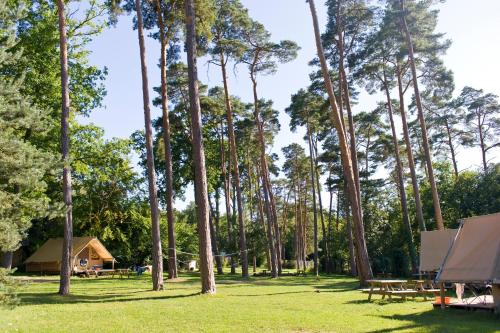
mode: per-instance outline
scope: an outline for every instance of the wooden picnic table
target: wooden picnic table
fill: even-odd
[[[392,296],[400,296],[404,301],[407,296],[414,296],[418,293],[416,290],[407,288],[407,280],[393,280],[385,279],[381,280],[375,279],[367,280],[371,288],[362,290],[364,292],[369,293],[368,301],[371,301],[372,295],[377,294],[382,295],[383,300],[387,295],[389,299],[392,299]]]

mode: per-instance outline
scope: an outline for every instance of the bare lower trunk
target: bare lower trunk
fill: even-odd
[[[209,223],[211,239],[213,254],[214,255],[217,268],[217,274],[222,275],[223,275],[223,269],[222,258],[219,251],[218,244],[218,233],[215,226],[218,223],[214,223],[214,217],[217,218],[215,213],[211,202],[210,197],[209,198],[210,214],[209,219]]]
[[[230,200],[231,202],[230,193],[230,175],[227,173],[226,168],[225,150],[224,141],[224,132],[222,124],[222,120],[220,126],[221,139],[220,143],[221,169],[223,179],[224,191],[225,205],[226,215],[226,219],[228,231],[228,240],[231,252],[237,249],[233,248],[235,244],[233,229],[233,216],[231,211],[231,207]],[[230,260],[231,274],[236,274],[236,262],[233,255],[231,255]]]
[[[67,44],[65,10],[63,0],[57,0],[58,14],[59,33],[60,55],[61,77],[62,104],[61,125],[61,148],[63,167],[63,196],[65,208],[64,235],[61,263],[59,295],[68,295],[70,292],[70,280],[72,263],[72,259],[71,255],[72,251],[73,227],[72,212],[72,192],[71,173],[69,123],[70,113],[69,83]]]
[[[143,101],[145,125],[146,153],[147,155],[147,168],[149,191],[149,198],[151,211],[152,233],[152,258],[153,264],[152,270],[153,290],[158,291],[163,289],[163,258],[161,246],[160,229],[160,219],[157,195],[156,178],[154,163],[153,142],[152,135],[153,137],[149,100],[149,88],[147,72],[145,45],[143,29],[143,21],[141,9],[140,0],[136,0],[135,3],[137,15],[137,26],[140,51],[142,82]]]
[[[272,189],[270,185],[269,174],[265,149],[265,144],[263,126],[259,109],[259,101],[257,95],[257,83],[255,79],[253,71],[252,70],[251,77],[253,85],[254,105],[254,115],[259,145],[260,155],[260,171],[264,196],[264,200],[266,208],[266,216],[268,228],[267,232],[268,232],[271,260],[271,271],[272,277],[277,277],[279,273],[278,270],[278,265],[277,248],[279,251],[279,245],[276,244],[276,239],[273,238],[277,235],[273,235],[273,225],[275,222],[276,211],[273,211],[272,198]]]
[[[261,224],[263,230],[266,234],[266,235],[268,242],[268,248],[266,251],[267,267],[271,272],[271,258],[269,240],[269,235],[267,232],[267,228],[265,223],[264,214],[264,210],[263,206],[261,193],[257,184],[256,194],[257,192],[258,204],[258,208],[259,220]]]
[[[240,253],[240,257],[242,265],[242,277],[248,277],[248,262],[245,225],[244,220],[242,193],[238,163],[238,159],[236,147],[236,142],[234,130],[232,108],[228,85],[227,79],[225,58],[223,52],[221,52],[221,65],[223,80],[225,97],[226,107],[226,114],[229,140],[231,165],[232,165],[233,180],[236,191],[236,197],[238,213],[239,241]]]
[[[438,230],[444,230],[444,224],[441,211],[439,196],[433,170],[432,161],[427,131],[418,83],[418,79],[415,62],[413,46],[411,36],[407,24],[405,14],[405,0],[400,0],[401,9],[402,11],[401,20],[401,24],[405,37],[409,55],[409,61],[412,74],[413,87],[414,87],[415,100],[418,112],[418,117],[422,134],[422,141],[427,168],[429,181],[432,193],[434,210],[434,214]]]
[[[307,125],[307,133],[309,149],[310,170],[311,178],[313,205],[313,235],[314,257],[314,272],[316,276],[319,276],[318,247],[318,224],[316,199],[315,180],[315,174],[313,158],[313,152],[311,138],[310,127],[308,122]]]
[[[157,10],[158,24],[160,32],[161,54],[161,94],[162,116],[162,120],[165,161],[166,204],[168,231],[168,279],[178,278],[175,233],[175,225],[173,207],[173,181],[172,158],[170,138],[170,129],[168,103],[167,90],[166,46],[166,41],[165,30],[162,11],[162,0],[157,0]]]
[[[325,256],[326,268],[326,272],[329,273],[331,268],[329,248],[327,242],[327,229],[325,223],[323,208],[322,197],[321,195],[322,191],[321,192],[320,178],[318,162],[318,158],[317,143],[313,145],[314,149],[315,177],[316,184],[318,196],[319,210],[319,215],[321,223],[322,231],[322,237],[321,246],[324,252]]]
[[[269,177],[267,177],[268,186],[269,190],[269,194],[271,207],[271,211],[273,216],[273,226],[275,238],[275,242],[277,257],[277,270],[279,277],[282,273],[282,260],[281,256],[282,250],[281,238],[281,234],[278,222],[277,211],[276,204]]]
[[[386,94],[387,106],[392,134],[392,138],[396,163],[396,168],[398,187],[400,198],[403,221],[403,226],[407,233],[407,239],[410,258],[413,273],[417,273],[418,267],[416,255],[416,251],[413,240],[413,236],[409,216],[406,192],[405,188],[403,170],[402,164],[399,151],[399,145],[395,125],[394,123],[392,106],[389,89],[384,72],[384,89]]]
[[[268,243],[270,257],[271,277],[278,277],[277,262],[277,256],[275,242],[273,232],[272,219],[272,215],[270,207],[269,200],[264,178],[264,172],[261,165],[260,170],[260,177],[263,191],[264,195],[264,202],[266,207],[265,211],[267,224],[267,228],[266,229],[267,233]]]
[[[317,50],[320,61],[325,87],[328,94],[331,108],[331,118],[338,135],[342,161],[345,177],[349,187],[349,199],[353,213],[353,220],[355,227],[356,237],[355,237],[360,264],[359,270],[360,274],[360,280],[361,284],[365,284],[367,279],[371,279],[372,275],[365,239],[362,213],[359,208],[360,208],[359,198],[356,192],[356,182],[349,148],[338,110],[332,84],[330,79],[329,72],[323,50],[317,16],[313,0],[309,0],[310,9],[313,21]]]
[[[209,214],[206,171],[201,118],[201,110],[199,98],[196,51],[195,15],[194,0],[186,0],[185,5],[186,27],[186,41],[188,68],[190,105],[193,139],[193,159],[195,175],[195,198],[198,226],[199,250],[202,293],[214,294],[216,289],[213,266],[211,242],[209,226]]]
[[[407,154],[407,158],[411,176],[412,182],[412,186],[414,195],[416,214],[417,220],[419,224],[420,231],[426,231],[426,227],[424,218],[423,213],[419,186],[416,171],[415,163],[412,148],[406,115],[403,89],[400,68],[399,63],[396,68],[396,74],[398,82],[399,101],[400,113],[402,121],[403,132]]]

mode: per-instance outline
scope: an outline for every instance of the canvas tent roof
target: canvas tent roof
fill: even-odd
[[[457,233],[458,229],[446,229],[444,230],[425,231],[421,232],[420,261],[420,272],[431,272],[439,270],[450,248]]]
[[[487,282],[500,283],[500,213],[469,218],[464,220],[455,240],[452,245],[440,271],[437,278],[438,282]]]
[[[53,238],[44,243],[37,251],[26,260],[25,263],[36,262],[57,262],[61,261],[62,254],[63,240],[62,238]],[[72,257],[74,257],[80,253],[83,249],[90,245],[104,261],[114,261],[113,257],[98,239],[94,237],[74,237],[73,240]]]

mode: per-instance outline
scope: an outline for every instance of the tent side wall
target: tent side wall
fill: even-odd
[[[30,263],[26,263],[26,272],[41,273],[59,273],[60,271],[60,262],[28,262]]]

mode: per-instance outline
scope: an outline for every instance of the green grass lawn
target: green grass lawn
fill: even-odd
[[[394,331],[411,332],[500,332],[500,318],[490,313],[455,310],[434,310],[430,301],[424,302],[421,297],[414,301],[382,301],[377,295],[374,302],[367,303],[367,295],[356,291],[357,284],[355,280],[341,276],[322,277],[318,280],[312,277],[285,277],[274,280],[262,277],[245,280],[227,275],[217,278],[217,295],[199,295],[200,284],[197,275],[184,275],[175,282],[167,282],[165,291],[152,293],[150,277],[82,279],[76,277],[72,281],[72,295],[67,297],[57,296],[58,284],[57,277],[32,277],[35,281],[23,288],[20,294],[21,305],[12,310],[0,309],[0,332],[226,332],[390,332]]]

